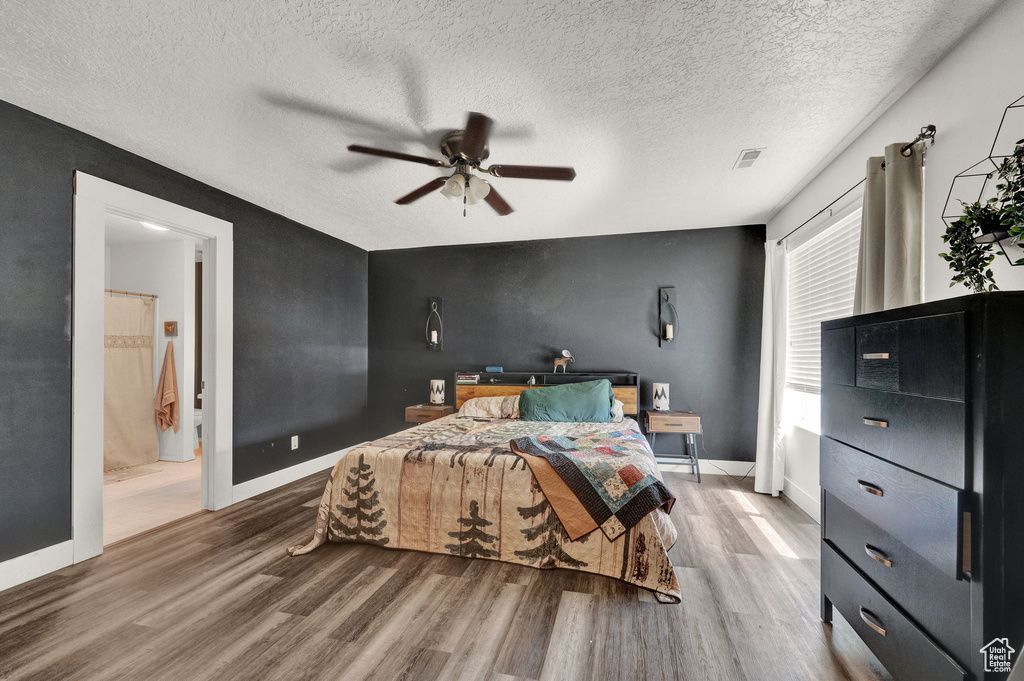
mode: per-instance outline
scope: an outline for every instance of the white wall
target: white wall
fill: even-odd
[[[108,246],[109,288],[154,294],[158,296],[154,352],[154,387],[158,381],[168,341],[173,341],[179,396],[181,403],[178,433],[170,429],[158,434],[160,459],[170,461],[186,461],[194,459],[192,431],[194,419],[193,399],[194,375],[194,355],[195,247],[194,242],[183,240],[143,244]],[[164,337],[163,321],[178,321],[178,336],[173,338]]]
[[[767,238],[780,238],[862,179],[868,156],[881,155],[886,144],[912,139],[922,125],[935,124],[938,130],[936,145],[928,149],[926,166],[925,285],[926,299],[931,301],[970,293],[965,287],[949,288],[950,270],[937,254],[944,250],[941,236],[946,228],[940,216],[954,175],[987,156],[1005,107],[1024,94],[1024,2],[1010,0],[1002,5],[814,178],[768,222]],[[792,429],[786,437],[786,485],[793,491],[792,498],[817,517],[818,494],[817,481],[818,457],[817,436],[800,429]],[[1024,267],[1011,268],[1000,255],[994,267],[997,282],[1002,289],[1024,289]],[[1015,139],[1024,138],[1023,128]]]
[[[788,426],[785,436],[785,443],[787,450],[783,494],[791,499],[816,520],[820,522],[820,499],[818,445],[818,435],[814,433],[797,426]]]

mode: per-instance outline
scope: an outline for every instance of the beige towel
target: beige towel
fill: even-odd
[[[169,427],[173,427],[175,433],[179,430],[179,412],[180,406],[178,398],[176,373],[173,346],[173,341],[168,341],[167,346],[154,401],[157,423],[161,431],[166,431]]]

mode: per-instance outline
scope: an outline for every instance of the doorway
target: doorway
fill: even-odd
[[[72,529],[73,563],[101,554],[104,542],[104,335],[104,299],[126,295],[103,290],[157,295],[150,291],[124,290],[112,285],[114,274],[108,266],[106,235],[111,224],[154,232],[142,239],[148,243],[178,243],[182,278],[187,284],[179,297],[184,299],[195,284],[195,251],[201,251],[205,267],[201,287],[203,341],[201,345],[202,372],[199,385],[202,393],[201,434],[194,428],[196,392],[193,387],[195,314],[183,308],[153,316],[154,380],[158,385],[167,353],[167,340],[175,340],[179,432],[167,440],[159,458],[175,465],[177,475],[198,484],[198,502],[193,510],[223,508],[232,502],[231,456],[232,374],[232,225],[224,221],[76,171],[74,207],[74,286],[72,324]],[[202,441],[202,454],[196,457],[193,435]],[[142,476],[158,481],[151,470]],[[138,263],[122,269],[140,269]],[[164,322],[176,322],[174,330]],[[188,464],[195,473],[186,474]]]
[[[196,308],[202,304],[201,280],[197,281],[197,258],[201,258],[200,239],[151,221],[143,221],[108,212],[105,218],[104,356],[104,463],[103,544],[107,546],[201,510],[201,409],[196,409],[202,379],[197,349],[201,348],[201,327],[196,321]]]

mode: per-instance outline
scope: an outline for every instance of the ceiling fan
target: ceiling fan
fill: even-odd
[[[514,210],[487,181],[473,174],[474,170],[494,177],[570,181],[575,178],[575,170],[571,167],[507,165],[492,165],[486,168],[481,165],[489,156],[488,136],[493,123],[492,119],[480,113],[470,112],[464,130],[453,131],[444,136],[439,145],[439,152],[447,161],[358,145],[349,145],[348,151],[391,158],[437,167],[456,169],[452,175],[435,179],[395,201],[399,205],[409,204],[438,189],[448,198],[463,197],[465,217],[465,206],[484,200],[501,216],[509,214]]]

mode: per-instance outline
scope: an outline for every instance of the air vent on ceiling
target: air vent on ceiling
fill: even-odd
[[[732,169],[739,169],[751,167],[761,154],[765,148],[757,148],[753,149],[745,149],[741,151],[739,156]]]

